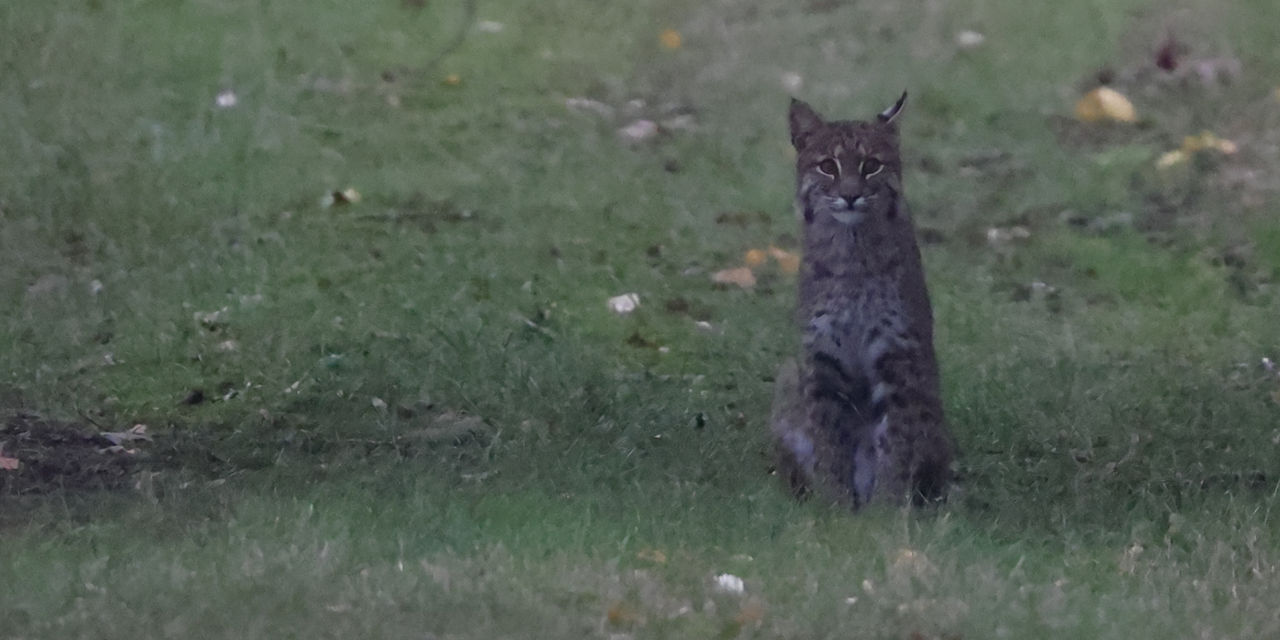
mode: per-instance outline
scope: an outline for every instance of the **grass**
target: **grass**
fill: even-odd
[[[467,16],[462,3],[384,2],[369,6],[282,2],[49,2],[0,5],[0,368],[5,454],[27,456],[14,425],[45,421],[96,431],[149,427],[131,474],[38,478],[11,472],[0,496],[0,635],[11,637],[821,638],[1266,637],[1280,634],[1280,536],[1271,520],[1280,476],[1280,380],[1258,362],[1280,359],[1280,230],[1275,202],[1280,147],[1272,5],[1072,1],[1045,12],[1013,1],[852,6],[834,2],[480,2],[477,18],[504,24],[497,34],[473,28],[459,50],[425,69]],[[782,73],[803,77],[800,94],[832,117],[874,114],[906,87],[907,192],[918,224],[938,240],[925,246],[949,418],[962,450],[960,484],[948,505],[929,511],[846,513],[789,499],[769,470],[766,421],[773,368],[794,349],[791,277],[767,267],[753,291],[712,287],[708,273],[739,264],[747,248],[795,245]],[[1242,72],[1224,85],[1143,75],[1166,29],[1186,39],[1189,59],[1235,58]],[[1071,104],[1105,66],[1144,116],[1138,126],[1086,125],[1070,120]],[[1156,171],[1155,158],[1204,128],[1241,143],[1241,152]],[[615,132],[634,118],[692,113],[696,127],[630,146]],[[636,291],[642,306],[627,317],[606,310],[606,298]],[[610,117],[565,108],[572,96],[610,105]],[[1027,228],[1026,240],[988,243],[988,228]],[[351,186],[360,202],[323,208],[323,196]],[[722,572],[745,579],[741,596],[713,587]],[[959,51],[954,33],[978,29],[986,44]],[[684,46],[667,51],[657,35],[675,27]],[[222,90],[237,94],[234,109],[214,106]]]

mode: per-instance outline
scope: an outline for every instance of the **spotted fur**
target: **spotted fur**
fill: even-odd
[[[805,103],[793,99],[790,111],[791,140],[797,152],[796,208],[805,240],[796,317],[802,333],[801,359],[783,365],[776,381],[772,427],[779,456],[779,467],[798,495],[815,489],[855,508],[873,501],[921,503],[942,498],[951,476],[953,445],[944,422],[933,342],[933,320],[914,228],[902,195],[901,168],[896,120],[906,99],[906,94],[872,121],[826,121]]]

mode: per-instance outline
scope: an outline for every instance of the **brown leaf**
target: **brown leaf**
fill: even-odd
[[[0,455],[0,470],[7,470],[11,471],[16,470],[20,467],[20,461],[15,458],[7,457]]]
[[[740,267],[736,268],[722,270],[715,273],[711,276],[713,282],[719,284],[729,284],[738,286],[742,288],[749,288],[754,287],[756,283],[756,279],[753,273],[749,267]]]
[[[642,614],[630,605],[624,602],[616,602],[607,609],[606,619],[612,625],[627,626],[639,624],[643,624],[644,618]]]
[[[662,551],[657,549],[643,549],[635,556],[639,559],[649,561],[658,564],[666,564],[667,560],[666,554]]]
[[[105,432],[98,434],[116,446],[122,446],[122,443],[140,440],[150,441],[151,437],[147,433],[147,428],[145,424],[138,423],[126,431],[118,432]]]
[[[763,621],[765,610],[764,605],[758,600],[753,598],[746,601],[734,618],[735,622],[742,625],[753,624],[758,624]]]

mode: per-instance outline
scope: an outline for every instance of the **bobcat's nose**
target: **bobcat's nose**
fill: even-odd
[[[842,197],[845,208],[852,211],[861,212],[866,209],[868,202],[867,197],[860,195],[854,196],[846,195]]]

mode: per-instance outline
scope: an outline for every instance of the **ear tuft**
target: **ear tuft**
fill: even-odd
[[[907,99],[908,93],[904,91],[896,103],[882,112],[877,116],[879,121],[886,124],[892,123],[902,110]]]
[[[804,147],[807,138],[820,129],[825,126],[825,122],[819,114],[805,102],[792,98],[790,103],[789,114],[790,134],[793,147],[798,151]]]

